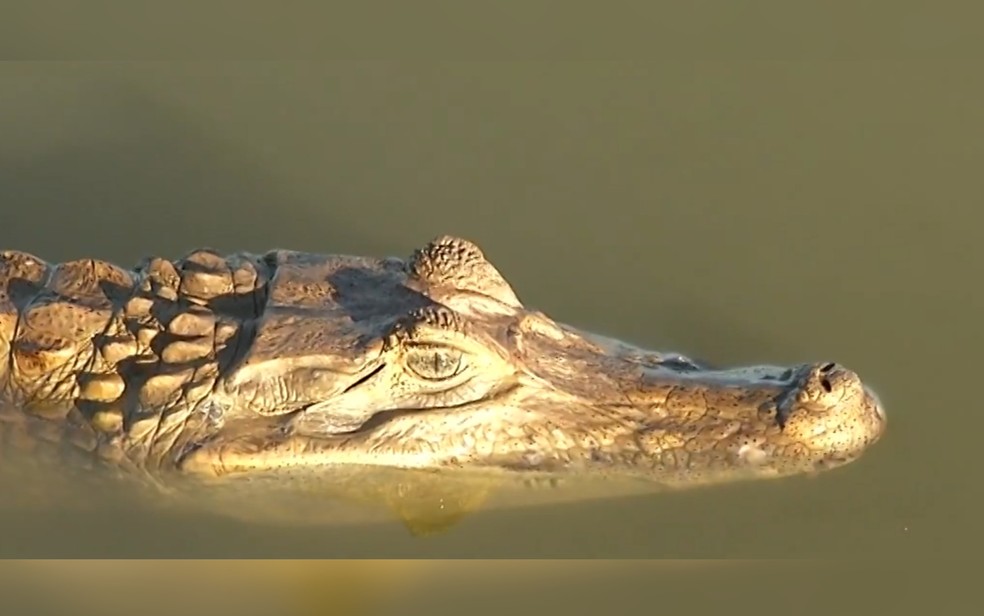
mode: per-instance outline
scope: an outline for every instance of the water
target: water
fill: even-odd
[[[398,524],[316,530],[251,524],[214,516],[139,509],[125,501],[87,512],[2,508],[3,556],[532,556],[691,557],[951,555],[971,550],[979,538],[975,489],[983,421],[976,394],[982,311],[980,173],[984,144],[979,66],[941,63],[796,63],[551,64],[547,63],[440,64],[4,65],[0,70],[0,247],[26,250],[53,260],[95,256],[129,264],[148,254],[175,256],[202,245],[230,251],[274,248],[402,256],[439,233],[458,234],[478,242],[527,304],[589,330],[723,364],[836,360],[859,372],[883,398],[890,418],[887,436],[859,462],[821,476],[542,509],[474,514],[441,535],[415,539]]]

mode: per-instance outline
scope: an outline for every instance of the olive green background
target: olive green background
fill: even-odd
[[[148,254],[175,256],[202,244],[225,250],[289,249],[403,256],[438,233],[460,234],[479,243],[526,303],[569,323],[652,347],[671,349],[723,364],[837,360],[858,371],[882,396],[889,414],[889,433],[861,461],[826,475],[551,509],[476,514],[439,537],[413,538],[400,526],[307,530],[243,524],[205,515],[181,517],[127,508],[78,514],[53,509],[40,515],[2,507],[3,555],[152,556],[609,556],[613,557],[934,556],[977,552],[980,544],[978,481],[983,420],[978,402],[982,255],[983,72],[981,62],[909,58],[904,60],[677,60],[634,62],[383,62],[7,63],[0,67],[0,247],[27,250],[52,260],[97,256],[129,264]]]

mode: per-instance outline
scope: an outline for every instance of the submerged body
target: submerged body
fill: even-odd
[[[813,472],[854,460],[883,434],[886,417],[876,397],[851,370],[830,362],[714,370],[681,355],[653,352],[578,330],[523,306],[510,286],[473,243],[445,235],[403,260],[276,251],[260,255],[197,251],[180,260],[149,259],[131,271],[94,259],[51,265],[24,252],[0,252],[0,374],[0,431],[17,434],[5,442],[44,440],[65,443],[95,463],[146,476],[166,487],[193,476],[214,485],[241,477],[264,478],[255,485],[288,484],[299,475],[331,486],[334,477],[360,477],[346,488],[393,471],[442,472],[437,483],[453,484],[459,477],[567,478],[681,486]]]

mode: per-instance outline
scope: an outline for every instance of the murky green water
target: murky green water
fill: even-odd
[[[981,206],[984,139],[980,66],[942,63],[551,63],[453,64],[3,65],[0,74],[0,244],[56,260],[91,255],[131,264],[147,254],[178,256],[194,246],[257,251],[277,247],[327,252],[403,255],[440,232],[458,234],[478,241],[527,304],[590,330],[727,364],[835,359],[858,371],[882,396],[890,417],[889,433],[862,461],[817,478],[787,480],[556,508],[472,515],[447,533],[424,539],[410,537],[400,525],[312,530],[251,525],[218,517],[156,513],[120,505],[92,512],[2,510],[3,555],[529,556],[694,556],[941,555],[969,550],[980,537],[974,470],[980,467],[979,437],[984,426],[977,398],[984,256]]]

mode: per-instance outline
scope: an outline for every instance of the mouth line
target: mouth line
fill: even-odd
[[[834,455],[826,456],[814,462],[813,466],[815,471],[821,471],[827,469],[836,468],[847,464],[857,459],[858,455],[840,454],[838,455]]]
[[[444,406],[426,407],[409,407],[380,410],[369,417],[362,423],[349,430],[334,432],[327,435],[321,435],[300,433],[296,435],[312,439],[329,441],[341,437],[351,437],[371,434],[375,430],[389,422],[404,416],[417,414],[426,415],[459,410],[474,404],[474,400]],[[343,393],[346,393],[358,385],[367,381],[385,368],[386,364],[382,364],[348,387]],[[320,403],[314,403],[284,416],[284,428],[289,429],[290,419],[303,413]],[[466,384],[473,379],[469,378],[461,384]]]
[[[380,362],[380,364],[364,375],[346,387],[342,392],[343,395],[362,385],[381,372],[386,366],[386,362]]]

